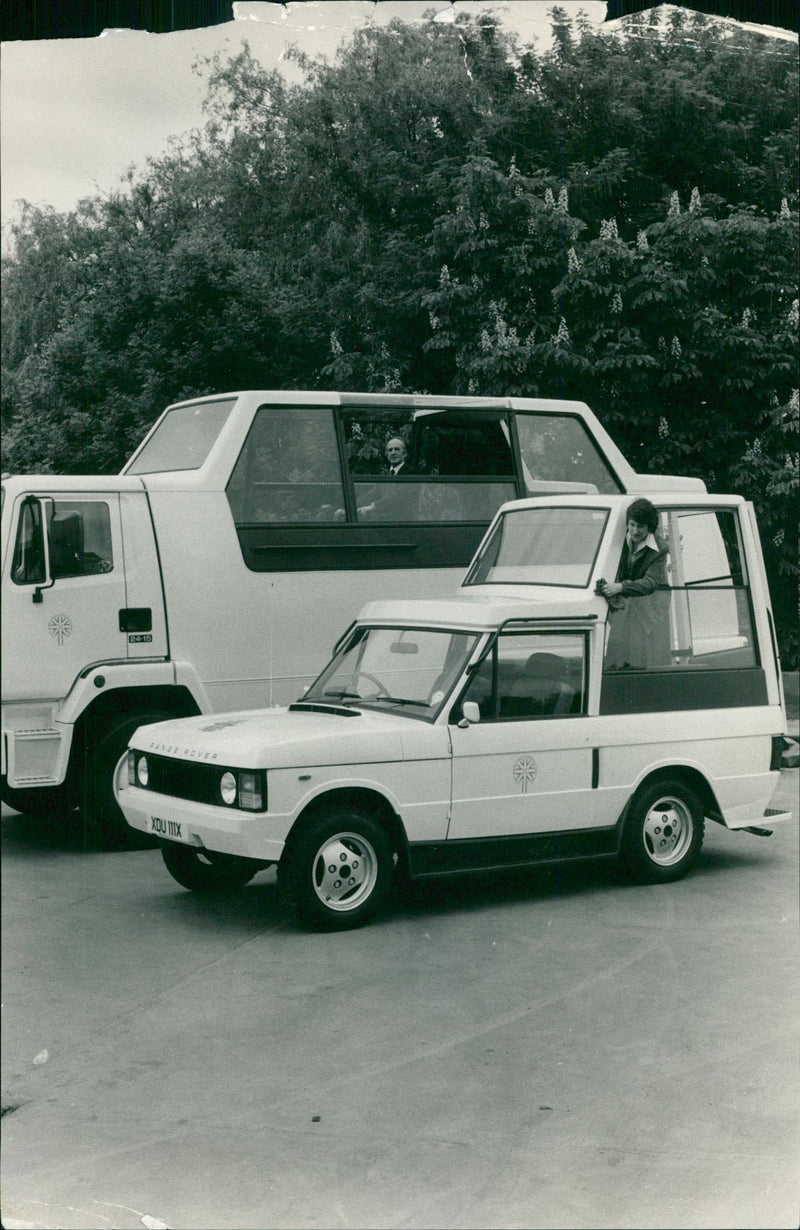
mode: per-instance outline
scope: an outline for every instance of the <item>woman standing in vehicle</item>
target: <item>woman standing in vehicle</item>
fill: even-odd
[[[605,670],[662,668],[670,665],[668,607],[656,592],[667,586],[666,569],[668,552],[665,544],[656,537],[659,519],[657,510],[649,500],[640,498],[633,501],[627,510],[627,531],[615,582],[601,580],[596,588],[610,602],[609,635],[606,650]],[[653,596],[653,602],[626,601]]]

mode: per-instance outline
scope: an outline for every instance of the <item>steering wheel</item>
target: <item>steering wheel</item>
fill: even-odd
[[[389,695],[385,684],[375,676],[369,672],[365,671],[358,671],[357,680],[365,678],[373,682],[377,687],[379,692]]]

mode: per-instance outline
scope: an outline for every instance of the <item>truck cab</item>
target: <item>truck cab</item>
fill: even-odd
[[[437,600],[391,600],[368,603],[341,636],[328,665],[305,693],[287,707],[159,724],[138,730],[116,778],[117,798],[131,827],[162,839],[164,860],[175,880],[191,890],[242,886],[262,867],[275,863],[289,903],[310,926],[338,930],[365,922],[383,902],[398,866],[413,878],[582,858],[615,858],[643,880],[669,882],[687,873],[699,859],[706,821],[760,835],[790,816],[769,807],[779,776],[786,718],[768,591],[752,507],[738,496],[654,492],[664,580],[652,593],[612,605],[600,592],[602,578],[616,576],[626,534],[630,495],[564,495],[510,502],[498,512],[456,594]],[[634,620],[625,661],[614,650],[619,629]]]

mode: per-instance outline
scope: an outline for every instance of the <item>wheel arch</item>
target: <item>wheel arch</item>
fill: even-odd
[[[364,786],[343,786],[329,789],[311,799],[297,816],[286,839],[287,847],[309,822],[335,807],[355,807],[368,813],[378,820],[387,832],[393,850],[406,865],[408,861],[408,846],[406,832],[401,819],[386,796],[376,789]]]
[[[97,737],[109,723],[121,718],[135,718],[138,713],[144,714],[161,711],[174,718],[193,716],[202,712],[188,688],[172,685],[149,685],[144,687],[112,689],[97,696],[81,713],[74,727],[70,761],[73,765],[76,757],[82,756]]]
[[[618,840],[621,846],[624,837],[625,829],[635,800],[648,787],[661,780],[678,780],[693,790],[702,806],[704,815],[712,820],[721,821],[721,813],[715,793],[706,775],[694,766],[683,764],[666,764],[653,769],[646,774],[637,784],[624,808],[620,818]]]

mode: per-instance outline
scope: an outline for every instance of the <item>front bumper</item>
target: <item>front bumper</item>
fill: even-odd
[[[116,793],[118,802],[130,826],[151,836],[209,850],[267,862],[280,861],[292,820],[290,816],[277,816],[272,813],[249,813],[236,808],[217,807],[171,797],[130,785],[124,779],[124,757],[117,772]]]

